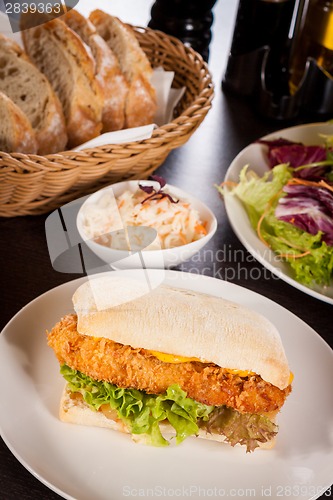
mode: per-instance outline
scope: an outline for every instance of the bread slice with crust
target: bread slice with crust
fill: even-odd
[[[103,91],[103,112],[102,116],[103,126],[103,132],[115,131],[123,128],[125,124],[125,103],[128,90],[128,85],[126,80],[120,69],[119,61],[107,44],[97,32],[93,24],[78,12],[74,9],[72,9],[62,18],[70,28],[78,34],[83,41],[90,49],[96,63],[95,70],[96,78],[100,84]]]
[[[27,117],[19,107],[15,105],[13,101],[0,91],[0,114],[1,118],[0,125],[0,151],[9,152],[7,153],[16,152],[31,154],[37,154],[37,142],[35,133]]]
[[[47,79],[29,59],[20,46],[14,41],[0,34],[0,91],[9,97],[13,102],[26,116],[35,132],[39,154],[43,154],[55,153],[64,150],[67,142],[67,136],[64,117],[60,103]]]
[[[66,121],[69,143],[69,147],[75,147],[99,135],[102,129],[103,92],[95,77],[95,63],[80,37],[74,32],[59,17],[29,29],[25,29],[22,33],[25,48],[28,54],[41,71],[46,75],[62,104]],[[45,20],[49,19],[45,15]]]
[[[129,85],[129,90],[127,95],[125,111],[126,121],[126,128],[135,127],[153,123],[156,110],[156,99],[155,90],[150,82],[153,71],[148,59],[138,42],[132,29],[123,23],[117,18],[106,13],[100,10],[95,10],[90,15],[90,20],[95,26],[99,34],[107,43],[119,60],[121,69]]]

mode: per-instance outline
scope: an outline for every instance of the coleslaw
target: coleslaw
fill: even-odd
[[[118,197],[114,197],[112,192],[107,192],[94,204],[90,204],[83,208],[83,226],[86,235],[97,243],[120,250],[128,250],[128,240],[124,229],[131,227],[153,228],[159,237],[158,247],[155,243],[146,245],[144,240],[147,235],[144,231],[135,233],[137,246],[149,251],[158,248],[167,249],[188,244],[202,238],[207,234],[206,223],[201,221],[198,211],[192,208],[189,202],[180,200],[174,201],[168,191],[158,192],[164,195],[157,198],[148,197],[144,191],[139,189],[134,192],[127,190]]]

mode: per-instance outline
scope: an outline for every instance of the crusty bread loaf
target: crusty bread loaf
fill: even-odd
[[[103,132],[108,132],[118,130],[124,128],[125,122],[125,103],[128,90],[128,85],[126,80],[120,69],[119,61],[107,44],[97,32],[93,24],[73,8],[62,18],[71,29],[76,32],[90,49],[96,63],[95,70],[96,78],[100,84],[104,95],[102,120],[103,122]]]
[[[141,444],[148,444],[146,434],[131,434],[130,430],[122,420],[110,418],[101,411],[93,411],[82,398],[72,397],[73,395],[70,390],[68,384],[66,384],[61,398],[59,410],[59,417],[61,421],[78,425],[106,428],[131,435],[132,440]],[[225,435],[209,433],[202,429],[200,429],[196,437],[210,440],[222,443],[226,441]],[[169,424],[163,422],[159,424],[162,435],[166,438],[176,435],[173,427]],[[276,441],[275,436],[272,440],[262,443],[258,442],[258,447],[262,449],[272,449],[275,445]],[[275,422],[275,415],[270,420]]]
[[[46,75],[58,96],[63,106],[69,140],[69,147],[74,147],[87,141],[99,135],[102,129],[103,92],[95,77],[95,64],[93,58],[88,52],[81,38],[75,34],[61,19],[57,18],[29,29],[25,29],[22,33],[25,48],[28,54],[41,71]]]
[[[129,90],[127,95],[125,111],[126,121],[126,128],[134,127],[153,123],[156,110],[156,98],[155,91],[150,82],[152,74],[152,68],[147,57],[141,48],[131,28],[123,23],[117,18],[106,13],[100,10],[95,10],[90,15],[90,19],[95,26],[99,34],[107,43],[119,60],[121,69],[129,85]]]
[[[29,120],[32,127],[35,131],[39,154],[55,153],[64,150],[67,142],[67,137],[64,118],[61,106],[59,101],[46,78],[32,63],[17,43],[1,34],[0,35],[0,91],[7,95],[23,112]]]
[[[37,154],[37,142],[35,133],[27,117],[19,107],[15,105],[13,101],[0,91],[0,114],[1,118],[0,123],[0,151],[11,152],[17,152],[29,154]]]
[[[244,370],[258,374],[266,381],[281,389],[286,388],[290,382],[290,371],[279,333],[273,324],[263,316],[245,307],[218,297],[162,285],[147,293],[144,284],[135,280],[118,276],[103,276],[91,279],[79,287],[73,295],[74,308],[78,316],[78,332],[84,335],[108,338],[116,342],[136,348],[141,348],[170,354],[197,358],[204,362],[211,362],[223,368]]]

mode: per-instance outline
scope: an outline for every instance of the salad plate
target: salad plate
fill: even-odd
[[[233,229],[238,238],[247,250],[264,266],[287,283],[307,294],[325,302],[333,304],[333,284],[323,286],[316,284],[310,287],[296,280],[289,264],[261,241],[253,227],[243,204],[239,198],[226,189],[223,195],[228,218]],[[238,183],[240,179],[240,173],[244,166],[248,165],[248,169],[254,172],[260,177],[270,170],[267,155],[267,146],[261,143],[255,142],[246,147],[237,155],[228,168],[225,178],[225,183]],[[299,142],[305,145],[324,145],[322,135],[333,135],[333,123],[325,123],[315,123],[287,128],[270,134],[260,139],[270,141],[282,138],[290,141]]]
[[[2,438],[15,456],[37,479],[66,499],[91,500],[120,500],[127,496],[154,498],[161,496],[200,499],[204,496],[215,497],[228,496],[278,499],[287,497],[301,500],[318,498],[333,482],[333,443],[332,439],[333,399],[331,384],[333,377],[333,351],[315,331],[294,315],[276,303],[256,293],[228,282],[208,277],[174,271],[162,271],[165,284],[227,298],[236,301],[265,315],[279,330],[291,369],[295,376],[292,391],[279,415],[280,430],[274,450],[259,450],[247,454],[243,448],[192,438],[178,446],[156,448],[133,443],[128,435],[100,428],[93,428],[62,423],[58,418],[59,402],[64,383],[59,373],[59,366],[52,350],[47,346],[45,333],[64,315],[72,311],[71,298],[74,292],[87,278],[72,281],[53,289],[31,302],[16,315],[5,328],[0,337],[0,379],[7,381],[2,386],[2,409],[0,413],[0,429]],[[160,270],[149,270],[150,278],[161,279]],[[136,274],[142,270],[113,272]]]

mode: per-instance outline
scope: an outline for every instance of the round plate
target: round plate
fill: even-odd
[[[224,197],[226,211],[231,225],[238,238],[245,247],[259,262],[273,273],[291,285],[305,293],[323,301],[333,304],[333,285],[327,286],[323,286],[315,285],[311,288],[296,281],[293,276],[292,270],[287,263],[282,261],[277,255],[261,242],[250,223],[247,213],[241,201],[230,193],[226,193]],[[232,162],[225,176],[225,181],[238,182],[240,172],[245,165],[249,165],[249,169],[261,176],[270,169],[266,157],[267,146],[256,143],[252,143],[241,151]],[[297,142],[301,142],[307,145],[319,145],[324,143],[318,134],[333,134],[333,124],[325,123],[316,123],[288,128],[268,135],[261,139],[270,140],[282,138]]]
[[[129,436],[105,429],[63,424],[58,418],[58,406],[64,383],[53,351],[47,346],[45,333],[64,315],[72,311],[71,298],[73,293],[86,278],[69,282],[46,293],[27,305],[7,324],[0,337],[0,377],[2,381],[1,396],[0,428],[3,439],[14,455],[29,471],[50,488],[67,499],[94,500],[123,500],[124,496],[142,496],[146,497],[173,496],[198,500],[205,496],[228,496],[278,499],[282,498],[315,499],[329,487],[333,480],[333,437],[332,433],[333,409],[333,394],[331,384],[333,377],[333,352],[317,333],[286,309],[258,294],[230,283],[212,278],[174,271],[166,271],[164,280],[166,284],[227,298],[265,314],[279,329],[291,369],[295,375],[292,392],[279,415],[280,430],[274,450],[257,450],[246,455],[245,449],[189,437],[180,447],[156,448],[133,443]],[[150,270],[152,278],[160,271]]]

